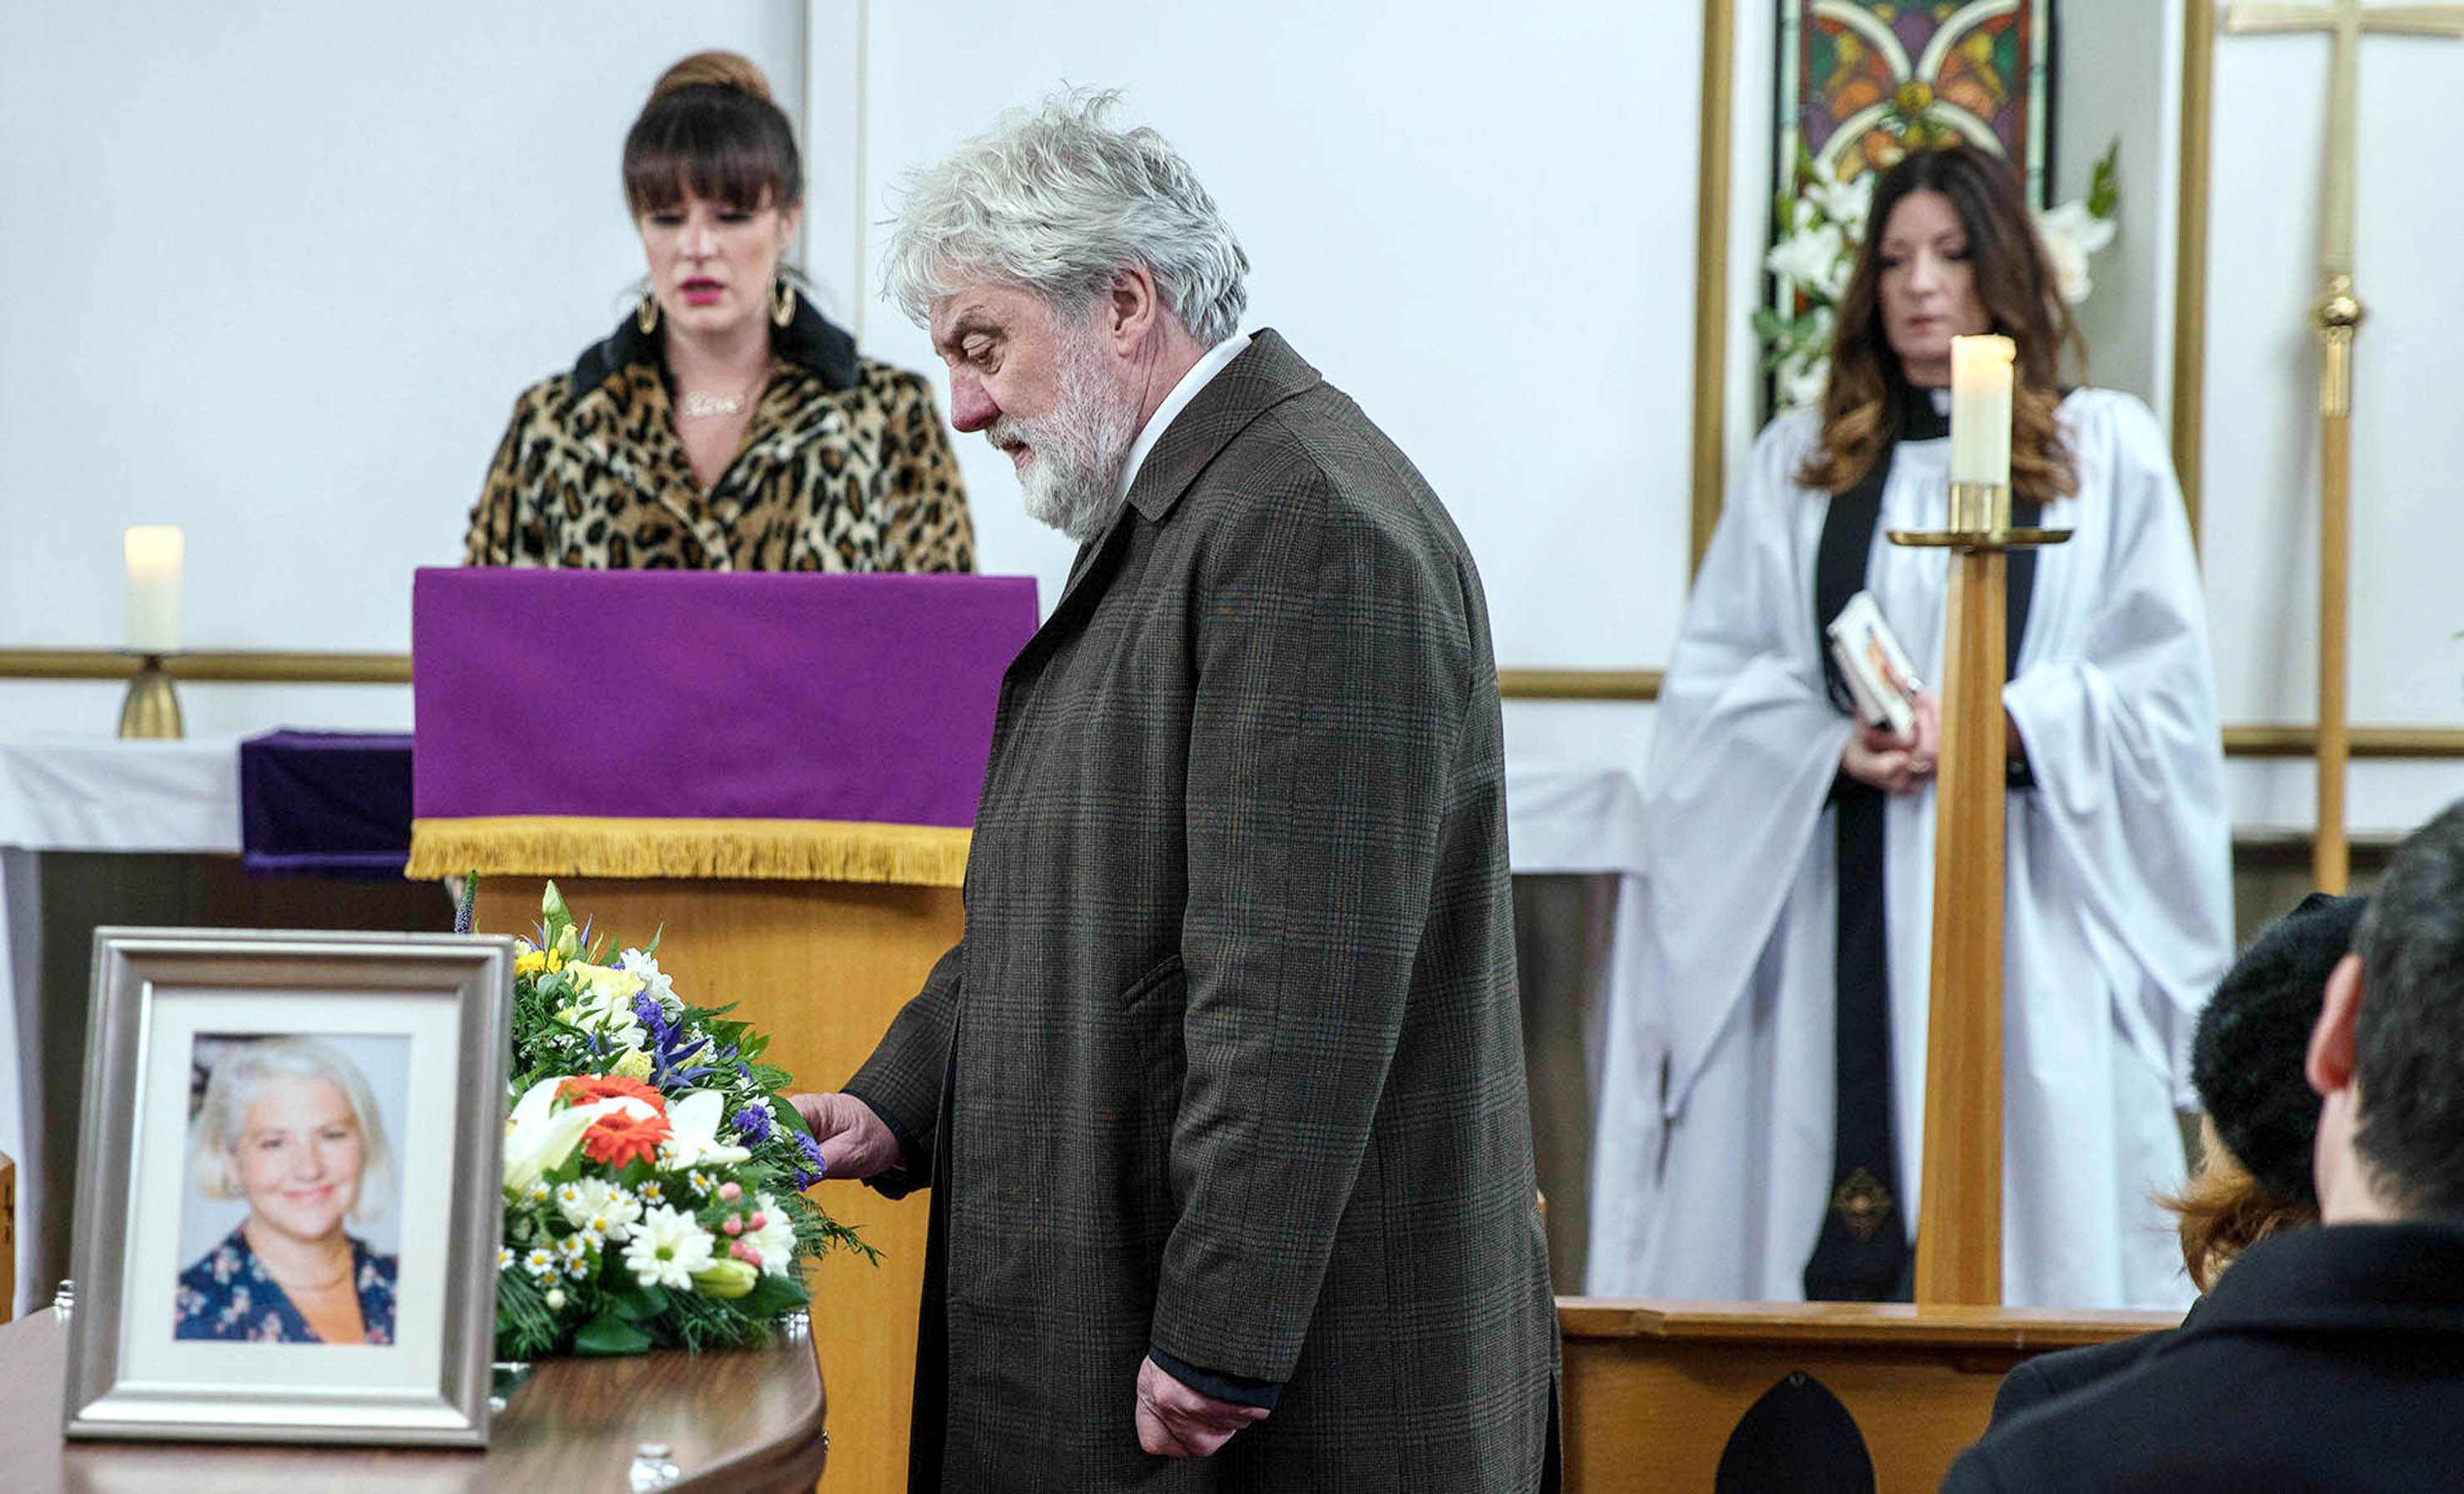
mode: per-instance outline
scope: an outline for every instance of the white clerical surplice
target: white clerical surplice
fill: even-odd
[[[2060,407],[2080,492],[2047,505],[2042,523],[2078,535],[2041,553],[2018,664],[2004,698],[2035,780],[2007,801],[2004,1301],[2077,1308],[2180,1306],[2190,1295],[2169,1222],[2151,1195],[2180,1186],[2185,1166],[2175,1107],[2190,1105],[2186,1056],[2195,1016],[2232,955],[2229,832],[2203,599],[2189,527],[2160,433],[2146,408],[2125,394],[2082,390]],[[1644,999],[1613,1012],[1602,1082],[1588,1288],[1599,1296],[1794,1300],[1826,1207],[1833,1164],[1835,858],[1827,799],[1851,725],[1825,690],[1812,580],[1828,499],[1793,479],[1818,430],[1812,413],[1795,413],[1766,430],[1705,559],[1661,696],[1644,792],[1652,839]],[[1885,880],[1895,1131],[1906,1220],[1918,1215],[1932,898],[1934,793],[1930,787],[1887,804]],[[1945,519],[1947,440],[1897,446],[1865,583],[1928,680],[1940,677],[1947,552],[1890,546],[1878,530],[1940,527]]]

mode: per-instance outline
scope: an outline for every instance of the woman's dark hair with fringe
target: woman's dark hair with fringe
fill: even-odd
[[[1797,473],[1797,481],[1825,492],[1844,493],[1866,475],[1911,396],[1898,354],[1889,344],[1880,301],[1881,245],[1894,209],[1912,192],[1930,190],[1949,199],[1966,234],[1974,288],[1993,330],[2016,344],[2011,473],[2015,496],[2041,503],[2078,491],[2074,460],[2055,418],[2061,396],[2060,362],[2064,346],[2075,347],[2084,375],[2085,346],[2058,291],[2011,164],[1970,146],[1913,150],[1882,175],[1875,190],[1866,234],[1837,316],[1819,442]]]
[[[708,52],[684,58],[663,74],[626,139],[623,170],[627,202],[636,217],[675,208],[687,194],[748,212],[768,206],[786,211],[801,207],[803,188],[801,160],[789,121],[772,99],[765,78],[750,60],[733,53]]]

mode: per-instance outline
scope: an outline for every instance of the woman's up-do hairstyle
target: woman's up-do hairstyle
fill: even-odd
[[[636,217],[677,208],[687,194],[745,212],[771,206],[785,212],[801,207],[803,185],[801,161],[789,121],[773,100],[765,77],[751,61],[737,54],[713,51],[691,56],[671,66],[659,79],[627,138],[624,153],[625,189],[629,209]]]
[[[1183,158],[1153,127],[1119,127],[1110,122],[1118,92],[1083,89],[1053,94],[1036,113],[1013,110],[938,165],[909,172],[902,180],[896,225],[884,265],[884,293],[920,325],[935,301],[973,282],[986,281],[1028,290],[1058,314],[1076,318],[1109,290],[1121,267],[1133,264],[1147,269],[1166,308],[1200,345],[1212,346],[1236,333],[1244,305],[1248,260],[1214,201]]]
[[[2012,163],[1969,145],[1911,150],[1882,174],[1874,190],[1866,234],[1838,306],[1819,442],[1796,476],[1807,486],[1837,494],[1854,487],[1875,461],[1911,394],[1885,328],[1881,299],[1881,247],[1894,209],[1910,193],[1927,190],[1947,197],[1964,228],[1974,293],[1988,316],[1991,331],[2012,338],[2015,346],[2011,479],[2016,497],[2042,503],[2072,494],[2079,488],[2073,458],[2057,422],[2064,347],[2076,349],[2084,375],[2085,348],[2035,231]]]

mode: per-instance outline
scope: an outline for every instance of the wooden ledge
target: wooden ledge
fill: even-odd
[[[1561,1334],[1565,1340],[1859,1345],[2035,1351],[2089,1345],[2177,1326],[2180,1314],[2141,1311],[2103,1311],[1947,1305],[1650,1301],[1559,1297],[1557,1304]]]

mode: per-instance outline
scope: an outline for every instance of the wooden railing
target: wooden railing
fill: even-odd
[[[411,659],[407,654],[234,651],[207,651],[167,656],[164,666],[176,681],[229,683],[407,684],[411,680]],[[1500,690],[1505,699],[1530,702],[1649,702],[1657,700],[1665,673],[1660,670],[1500,669]],[[101,650],[0,649],[0,680],[127,680],[139,662],[133,654]],[[2351,755],[2359,760],[2464,760],[2464,728],[2414,726],[2356,726],[2349,728]],[[2315,752],[2316,729],[2302,725],[2255,724],[2225,726],[2222,748],[2231,758],[2304,759]]]

